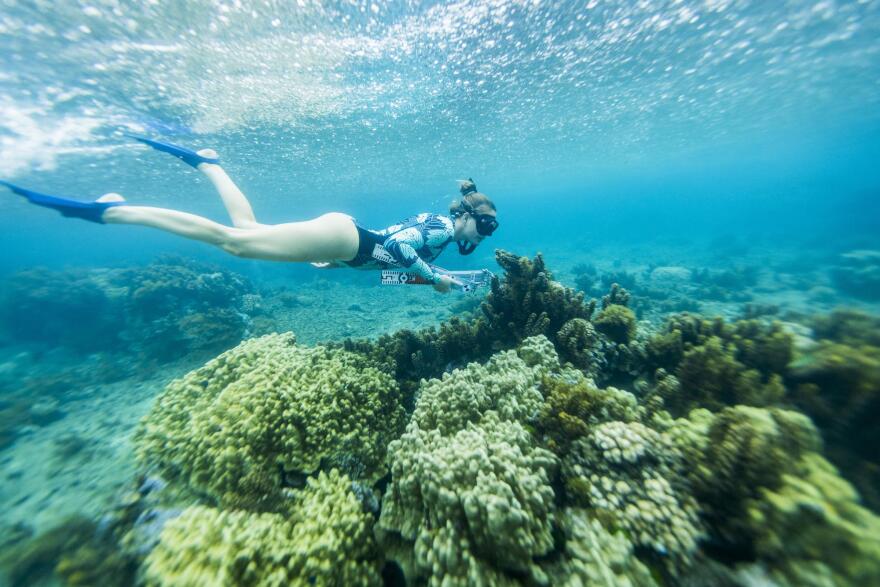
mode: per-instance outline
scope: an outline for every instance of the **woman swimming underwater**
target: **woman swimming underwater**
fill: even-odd
[[[93,202],[84,202],[38,193],[0,180],[1,184],[35,204],[55,209],[65,216],[76,217],[99,223],[126,224],[149,226],[216,246],[236,256],[253,259],[296,262],[310,262],[320,266],[353,267],[362,269],[395,267],[420,276],[442,293],[461,283],[430,264],[450,242],[457,241],[460,254],[469,255],[484,238],[491,235],[498,226],[495,206],[487,196],[478,192],[472,180],[461,183],[461,199],[451,203],[449,216],[427,213],[419,214],[382,230],[369,230],[359,225],[351,216],[334,211],[311,220],[270,225],[258,223],[248,200],[220,166],[217,154],[209,148],[195,152],[179,146],[134,135],[128,135],[156,149],[174,155],[206,175],[219,193],[233,224],[229,227],[200,216],[171,209],[131,205],[118,194],[108,193]]]

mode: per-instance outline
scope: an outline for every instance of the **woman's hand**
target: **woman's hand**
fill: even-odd
[[[439,292],[444,293],[448,293],[453,286],[457,287],[461,287],[464,285],[461,282],[449,276],[445,275],[440,275],[437,279],[433,285],[434,289]]]

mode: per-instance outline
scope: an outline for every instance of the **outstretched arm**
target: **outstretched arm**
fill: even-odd
[[[420,231],[415,226],[389,236],[382,245],[400,266],[408,272],[416,274],[432,283],[436,282],[438,276],[431,266],[419,257],[415,247],[421,247],[424,242]]]

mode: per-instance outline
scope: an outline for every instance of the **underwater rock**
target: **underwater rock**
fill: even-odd
[[[650,276],[651,283],[655,285],[670,286],[678,286],[690,282],[692,278],[691,270],[684,267],[676,266],[662,266],[651,269]]]
[[[839,265],[830,270],[832,281],[839,290],[855,297],[869,301],[875,301],[880,300],[880,251],[872,250],[854,250],[841,255]]]

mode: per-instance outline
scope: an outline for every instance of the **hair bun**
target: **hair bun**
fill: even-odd
[[[467,179],[469,180],[462,180],[460,186],[460,192],[462,196],[466,196],[469,194],[477,192],[477,188],[472,178]]]

